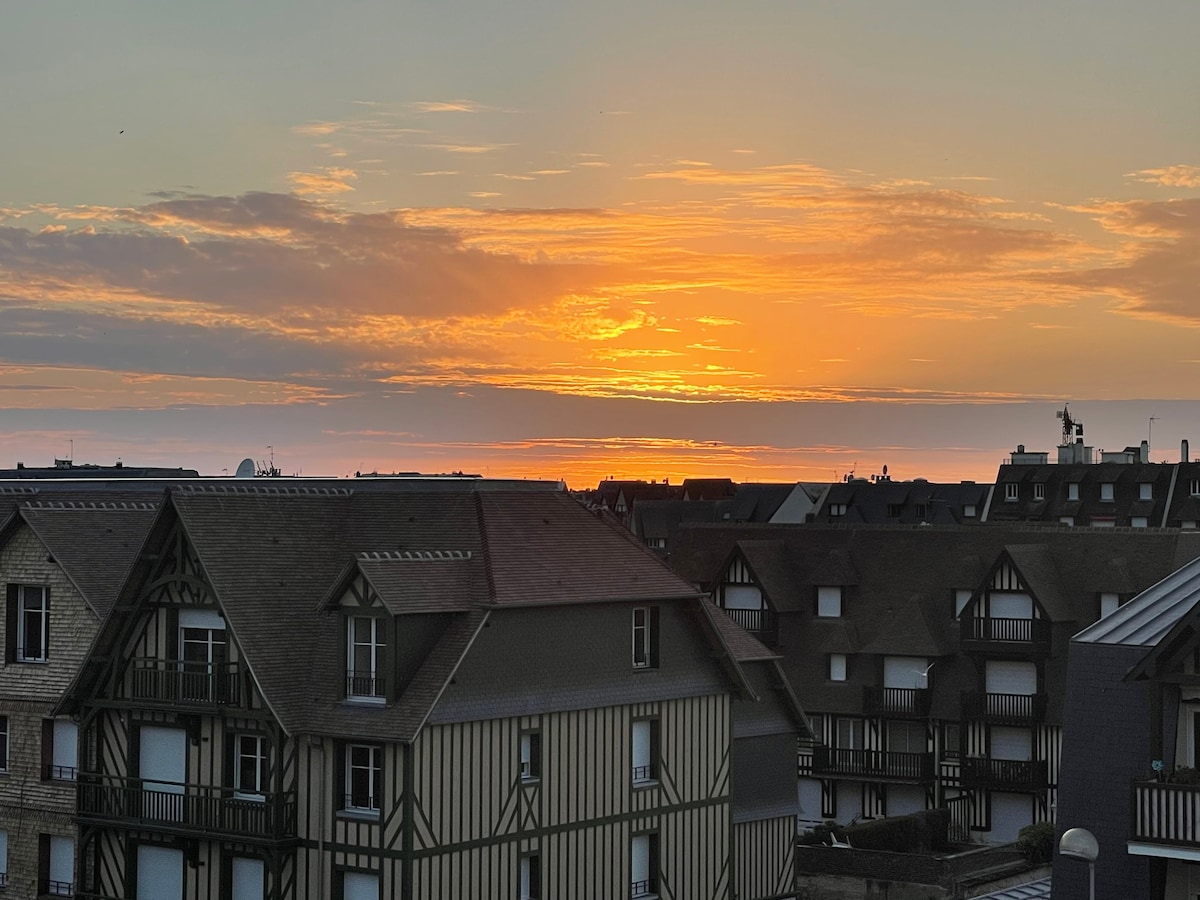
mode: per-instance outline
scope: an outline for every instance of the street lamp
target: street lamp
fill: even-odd
[[[1061,855],[1085,861],[1089,864],[1089,900],[1095,900],[1095,879],[1094,875],[1095,863],[1099,853],[1099,847],[1096,837],[1089,831],[1082,828],[1072,828],[1064,833],[1059,842],[1059,850]]]

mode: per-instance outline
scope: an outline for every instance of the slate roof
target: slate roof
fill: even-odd
[[[47,549],[50,555],[97,615],[102,617],[109,609],[157,513],[159,495],[143,492],[60,490],[46,498],[40,493],[24,494],[0,532],[6,538],[20,522],[25,522]]]
[[[1112,613],[1075,635],[1072,640],[1079,643],[1113,644],[1154,647],[1184,618],[1200,603],[1200,558],[1194,559],[1139,594]]]
[[[980,520],[991,485],[967,481],[956,483],[935,483],[920,479],[904,481],[854,479],[832,485],[814,516],[815,522],[829,524],[917,524],[923,522],[942,525],[953,524],[969,524]],[[846,508],[843,515],[834,516],[829,509],[834,504],[843,504]],[[966,516],[966,507],[975,507],[974,516]]]
[[[422,490],[418,484],[394,491],[241,486],[171,489],[144,555],[138,562],[100,636],[91,660],[81,673],[63,708],[68,710],[89,683],[115,639],[114,619],[133,607],[153,557],[176,519],[189,539],[257,685],[286,731],[373,736],[377,739],[411,740],[430,712],[492,608],[696,598],[695,592],[625,530],[606,526],[565,493],[553,491]],[[342,642],[327,606],[331,588],[357,569],[369,579],[388,608],[400,613],[445,613],[447,625],[399,699],[384,708],[361,709],[343,702]]]
[[[1097,618],[1099,593],[1113,591],[1126,595],[1145,588],[1200,553],[1200,533],[1157,529],[1072,529],[1026,525],[976,527],[901,526],[829,526],[807,525],[684,526],[671,549],[671,565],[687,581],[710,590],[723,578],[730,554],[742,551],[779,616],[779,648],[789,680],[810,711],[853,713],[861,711],[862,687],[882,682],[881,655],[906,655],[940,660],[933,672],[933,716],[958,719],[959,691],[973,689],[968,656],[960,651],[959,623],[953,616],[955,590],[978,590],[990,570],[1004,558],[1011,558],[1052,623],[1054,648],[1045,670],[1051,722],[1060,718],[1067,645],[1071,635]],[[837,582],[839,575],[844,588],[842,617],[824,619],[815,615],[816,587]],[[831,652],[851,655],[849,682],[828,682],[826,659]]]

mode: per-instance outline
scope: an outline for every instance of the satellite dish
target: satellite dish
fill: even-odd
[[[237,468],[235,475],[236,478],[254,478],[256,469],[255,461],[251,458],[245,458],[240,463]]]

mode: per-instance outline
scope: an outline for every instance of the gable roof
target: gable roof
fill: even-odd
[[[126,492],[58,491],[51,495],[54,499],[44,499],[36,493],[16,505],[0,530],[0,542],[6,543],[21,523],[27,525],[46,548],[50,557],[97,615],[102,617],[107,612],[140,548],[157,511],[157,497],[143,491],[135,493]]]
[[[561,491],[426,491],[412,484],[391,491],[281,487],[173,487],[152,529],[149,544],[121,591],[119,604],[105,621],[86,671],[82,671],[62,708],[71,709],[119,638],[121,621],[134,611],[153,556],[175,526],[184,533],[260,692],[284,729],[410,741],[429,715],[492,608],[697,598],[697,593],[622,529],[610,527]],[[444,626],[396,703],[365,710],[344,703],[340,687],[345,677],[341,637],[334,637],[330,600],[359,571],[396,615],[445,615]]]

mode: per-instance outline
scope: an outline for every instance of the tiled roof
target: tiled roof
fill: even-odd
[[[1051,900],[1051,879],[1047,877],[1019,885],[1015,885],[982,895],[978,895],[970,900]]]
[[[488,601],[488,592],[483,559],[470,551],[436,551],[417,551],[372,552],[358,554],[355,564],[374,589],[389,612],[395,615],[431,612],[462,612]]]
[[[102,494],[80,490],[55,492],[52,499],[32,499],[19,503],[15,516],[26,522],[46,547],[53,559],[91,607],[101,617],[107,612],[140,548],[158,508],[144,491],[136,494],[107,491]]]

